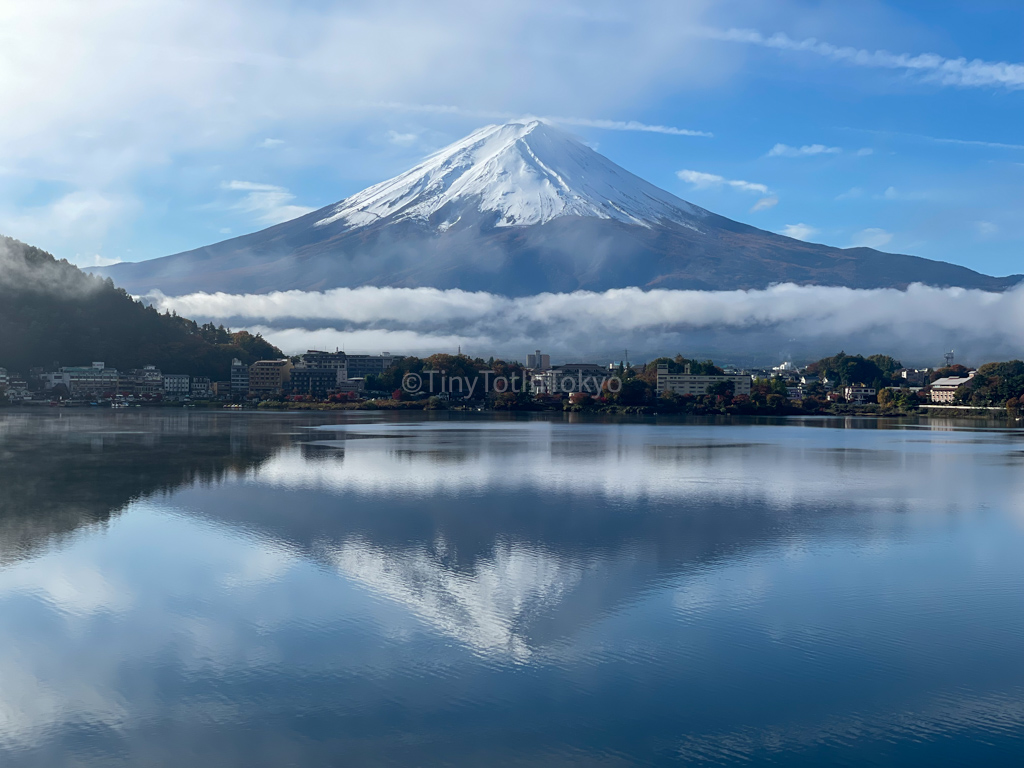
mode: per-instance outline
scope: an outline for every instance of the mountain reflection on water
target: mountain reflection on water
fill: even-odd
[[[0,648],[0,758],[4,765],[224,764],[700,764],[759,763],[954,764],[966,757],[997,763],[1024,748],[1024,620],[1020,608],[1024,439],[1014,430],[862,420],[808,420],[802,423],[651,423],[334,414],[215,413],[182,411],[0,413]]]

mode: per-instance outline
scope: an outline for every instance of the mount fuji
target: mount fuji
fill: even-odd
[[[456,288],[514,296],[627,287],[718,290],[763,288],[781,282],[861,288],[903,288],[912,283],[1001,291],[1019,282],[1024,276],[990,277],[957,265],[863,248],[840,249],[796,240],[732,221],[687,202],[626,171],[575,138],[542,121],[486,126],[431,156],[407,172],[322,209],[254,233],[163,258],[96,269],[134,294],[158,291],[174,296],[198,291],[244,293],[368,286]]]

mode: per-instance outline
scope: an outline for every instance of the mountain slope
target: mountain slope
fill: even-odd
[[[32,366],[85,365],[98,360],[118,369],[130,369],[153,363],[166,373],[188,373],[220,380],[229,376],[231,358],[238,357],[249,363],[267,357],[282,357],[282,353],[260,337],[243,332],[232,335],[225,329],[202,325],[178,316],[164,315],[136,301],[110,281],[84,273],[75,266],[11,238],[0,237],[0,367],[25,374]]]
[[[1003,291],[1022,277],[993,278],[956,265],[904,255],[886,254],[866,248],[838,249],[799,241],[735,222],[694,206],[624,170],[579,141],[546,124],[537,121],[486,127],[442,150],[409,171],[323,209],[255,233],[161,259],[98,269],[135,294],[156,290],[175,295],[197,291],[264,292],[293,289],[312,290],[367,285],[479,289],[514,296],[550,291],[603,290],[630,286],[719,290],[761,288],[776,282],[846,286],[858,288],[903,287],[913,282]]]

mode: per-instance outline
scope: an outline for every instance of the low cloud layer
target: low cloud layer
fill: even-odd
[[[1021,356],[1024,339],[1019,331],[1024,319],[1024,287],[1002,293],[911,285],[905,292],[893,289],[866,290],[785,284],[762,290],[712,292],[627,289],[510,298],[488,293],[426,288],[360,288],[313,292],[291,291],[263,295],[195,294],[171,298],[156,293],[145,298],[159,309],[258,331],[291,354],[311,348],[343,348],[353,352],[427,353],[462,349],[472,355],[521,358],[539,346],[559,360],[582,357],[598,361],[620,359],[626,347],[635,361],[663,354],[712,354],[726,362],[766,364],[789,358],[806,359],[842,348],[849,352],[886,352],[902,356],[907,364],[935,364],[943,351],[954,348],[966,363]]]

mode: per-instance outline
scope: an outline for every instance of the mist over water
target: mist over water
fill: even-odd
[[[1024,538],[1023,436],[999,424],[852,419],[635,421],[402,416],[397,414],[308,415],[181,411],[13,413],[0,414],[0,685],[0,761],[6,766],[377,764],[381,765],[850,765],[883,766],[1011,765],[1024,747],[1024,618],[1018,608]]]
[[[520,357],[539,346],[559,358],[619,359],[627,347],[635,360],[679,353],[715,355],[720,360],[742,364],[770,364],[786,359],[811,360],[838,351],[893,354],[909,365],[936,365],[943,351],[956,349],[964,361],[973,364],[1024,356],[1024,340],[1018,330],[1024,323],[1024,287],[1000,293],[914,284],[905,289],[859,289],[781,284],[763,290],[703,291],[620,289],[603,292],[547,293],[515,299],[490,293],[428,288],[344,288],[321,292],[287,291],[264,294],[197,293],[173,297],[154,292],[144,298],[159,309],[256,330],[290,354],[321,347],[414,354],[451,351],[460,344],[470,355]]]

